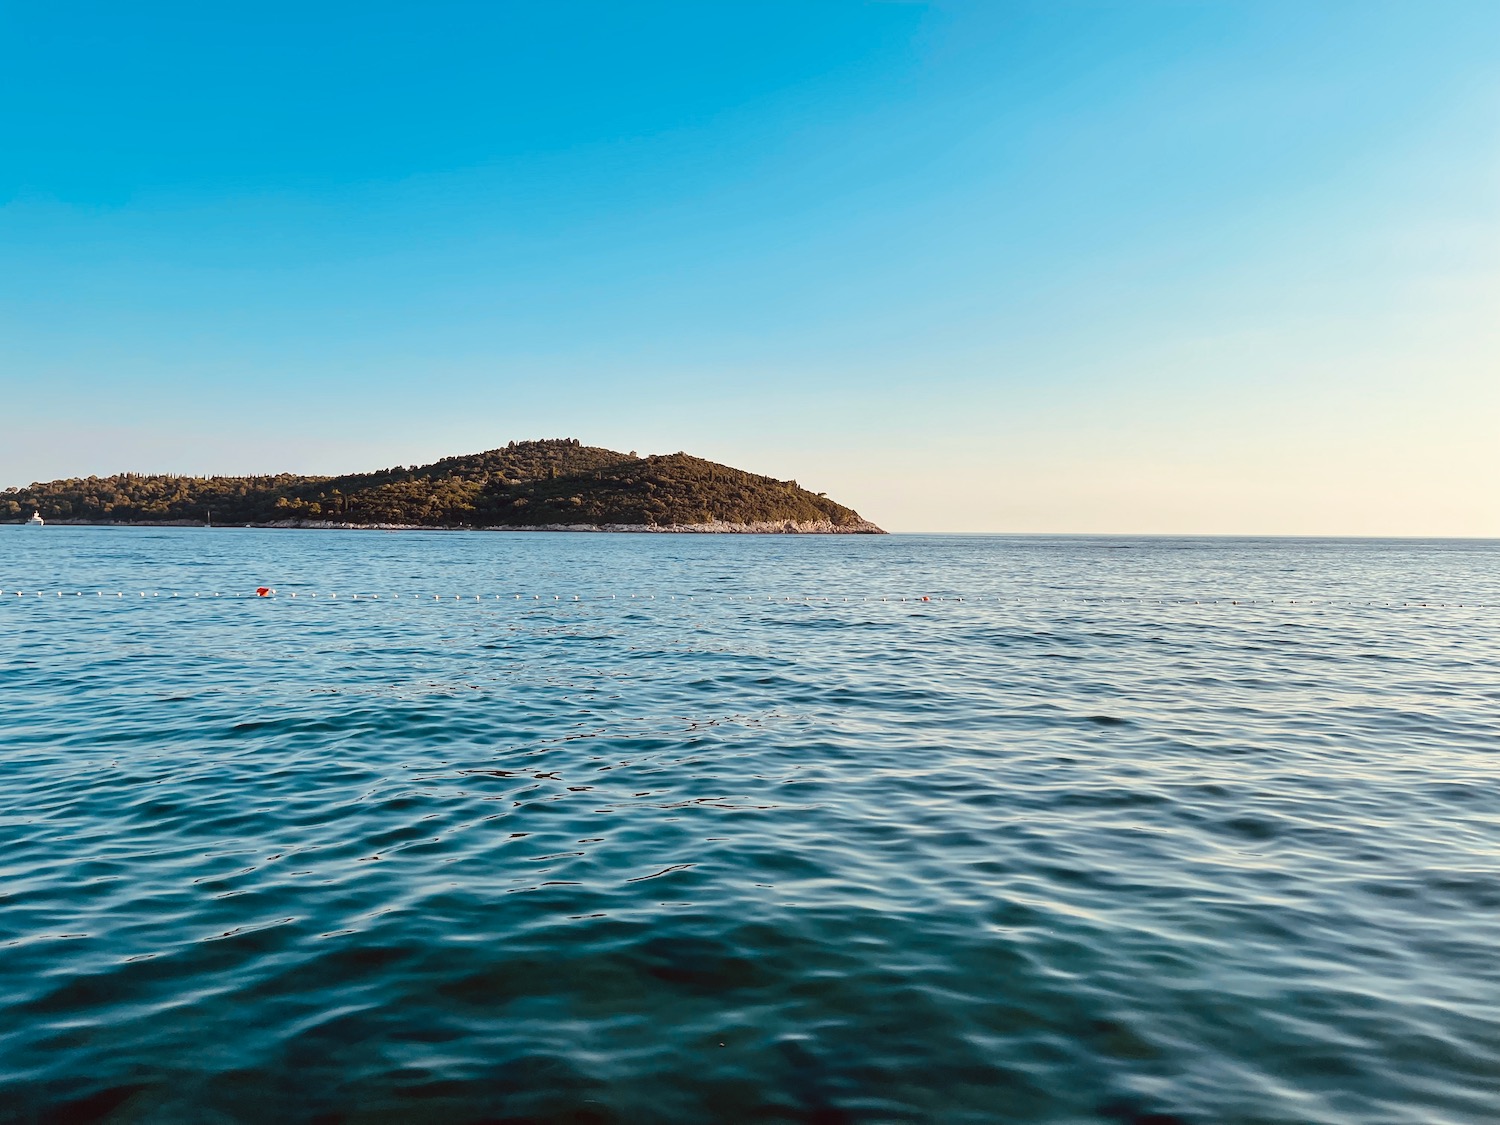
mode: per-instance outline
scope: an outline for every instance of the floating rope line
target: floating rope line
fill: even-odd
[[[725,603],[739,605],[919,605],[942,604],[1036,606],[1079,604],[1102,607],[1114,605],[1178,607],[1247,607],[1461,609],[1497,609],[1500,605],[1481,602],[1303,598],[1289,599],[1267,598],[1155,598],[1127,595],[1070,595],[1051,601],[1042,598],[1001,595],[924,595],[844,596],[733,594],[531,594],[515,593],[435,594],[318,591],[304,590],[282,592],[264,585],[251,591],[61,590],[0,590],[0,605],[15,598],[88,598],[92,603],[102,599],[210,599],[282,601],[313,600],[383,601],[419,604],[423,602],[517,605],[533,607],[572,604],[676,603],[705,605]]]

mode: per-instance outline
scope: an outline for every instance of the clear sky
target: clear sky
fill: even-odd
[[[821,489],[893,530],[1500,535],[1500,2],[1150,0],[941,3],[695,2],[100,4],[0,2],[0,485],[122,469],[187,473],[362,470],[556,435],[641,453],[684,450]]]

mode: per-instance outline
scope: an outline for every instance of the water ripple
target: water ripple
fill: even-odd
[[[0,1121],[714,1121],[1476,1125],[1500,1118],[1500,798],[1493,784],[1500,678],[1500,544],[949,538],[820,539],[161,531],[0,528],[7,589],[527,590],[546,585],[558,600],[0,598],[5,737],[0,794]]]

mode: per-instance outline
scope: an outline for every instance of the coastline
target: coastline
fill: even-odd
[[[869,521],[863,519],[856,524],[840,526],[828,521],[798,521],[790,520],[737,523],[714,521],[698,524],[555,524],[524,526],[443,526],[384,523],[356,523],[332,521],[288,519],[268,522],[241,524],[214,524],[213,528],[244,528],[319,530],[539,532],[591,533],[698,534],[812,534],[816,535],[889,534]],[[206,527],[202,522],[183,520],[135,521],[110,521],[49,519],[47,526],[95,527]]]
[[[792,481],[759,475],[683,453],[643,456],[584,445],[576,438],[514,442],[482,452],[447,457],[427,465],[402,466],[336,476],[305,476],[287,473],[229,476],[118,473],[108,477],[68,478],[0,490],[0,512],[19,521],[34,510],[53,523],[93,526],[220,526],[394,530],[421,529],[750,534],[881,534],[883,530],[851,509]]]

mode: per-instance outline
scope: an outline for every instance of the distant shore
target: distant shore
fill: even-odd
[[[0,512],[17,519],[36,511],[48,522],[106,525],[191,526],[211,522],[224,526],[401,530],[416,527],[429,529],[751,534],[880,534],[881,530],[852,509],[792,481],[752,473],[684,453],[644,456],[584,445],[576,438],[513,442],[478,453],[446,457],[432,463],[329,476],[277,473],[234,477],[123,473],[55,480],[0,491]]]
[[[888,534],[869,521],[839,526],[827,520],[813,521],[790,520],[735,523],[716,521],[699,524],[552,524],[528,526],[441,526],[387,523],[360,523],[293,519],[249,524],[233,523],[206,525],[200,521],[178,520],[143,521],[110,521],[54,519],[46,521],[46,526],[91,527],[181,527],[325,530],[541,532],[597,533],[702,534],[812,534],[817,535]]]

